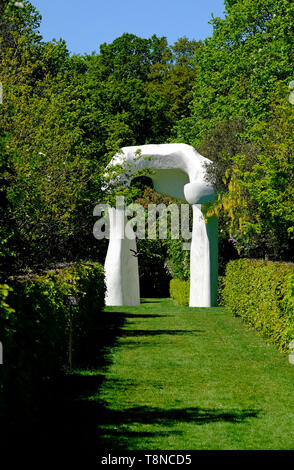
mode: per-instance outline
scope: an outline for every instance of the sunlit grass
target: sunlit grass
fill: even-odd
[[[170,300],[143,302],[140,307],[107,307],[109,315],[125,315],[125,320],[116,342],[107,352],[111,362],[105,372],[105,379],[99,391],[85,398],[90,401],[100,403],[104,410],[101,420],[97,425],[106,448],[175,450],[194,449],[294,449],[294,367],[289,364],[286,356],[280,353],[223,308],[191,308],[175,306]],[[80,371],[80,374],[94,374],[96,371]]]

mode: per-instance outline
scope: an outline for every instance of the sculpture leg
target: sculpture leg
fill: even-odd
[[[206,225],[209,242],[210,262],[210,284],[211,302],[211,306],[217,306],[217,298],[218,276],[218,218],[215,216],[211,216],[208,220]]]
[[[106,291],[105,304],[111,306],[134,305],[139,305],[140,301],[138,263],[138,259],[132,255],[131,249],[136,250],[136,240],[130,240],[124,237],[124,229],[126,222],[125,214],[123,209],[119,209],[111,208],[109,212],[110,226],[110,239],[104,268],[105,268]]]
[[[137,251],[136,243],[136,239],[132,240],[126,238],[123,240],[122,253],[122,281],[123,301],[123,305],[134,306],[140,305],[140,297],[139,276],[138,261],[138,257],[133,256],[131,249]]]
[[[210,272],[210,248],[206,225],[201,209],[201,205],[194,204],[192,205],[193,211],[193,225],[190,258],[190,307],[211,307],[211,295]]]

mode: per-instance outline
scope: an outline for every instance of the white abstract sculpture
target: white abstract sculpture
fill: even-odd
[[[111,160],[110,165],[122,164],[126,165],[131,164],[134,171],[148,167],[154,170],[150,176],[153,182],[154,188],[158,192],[187,201],[193,208],[193,225],[190,256],[190,299],[189,306],[194,307],[208,307],[216,305],[217,285],[217,217],[211,217],[206,224],[200,207],[214,198],[213,188],[205,179],[205,164],[211,161],[202,156],[191,146],[184,144],[162,144],[158,145],[147,145],[122,148],[122,153],[118,154]],[[126,219],[123,209],[110,208],[110,236],[108,250],[105,263],[105,271],[107,291],[106,296],[106,305],[118,306],[123,305],[140,305],[140,299],[138,265],[138,258],[133,256],[131,250],[136,250],[136,240],[118,236],[124,233]],[[130,184],[132,176],[125,176],[124,184]],[[136,151],[140,151],[142,157],[151,157],[147,159],[137,157]]]

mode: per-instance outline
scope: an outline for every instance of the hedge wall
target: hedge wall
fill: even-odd
[[[7,286],[0,289],[0,340],[3,345],[3,364],[0,368],[0,389],[2,405],[2,413],[4,408],[15,414],[32,413],[37,406],[41,396],[46,394],[47,386],[57,374],[67,369],[68,365],[69,335],[69,322],[71,317],[72,323],[73,364],[77,365],[84,358],[89,341],[88,340],[91,331],[99,321],[99,313],[104,305],[104,295],[105,291],[103,267],[98,263],[85,263],[72,265],[40,275],[21,277],[10,279],[11,288],[9,292]],[[66,300],[67,295],[75,295],[79,299],[78,306],[69,307]]]
[[[227,264],[225,277],[223,283],[222,300],[224,305],[232,311],[234,315],[242,317],[245,322],[264,335],[268,340],[276,345],[280,351],[286,351],[290,341],[294,339],[294,268],[292,264],[271,262],[259,260],[254,260],[243,259],[231,261]]]
[[[188,306],[189,306],[189,299],[190,285],[189,281],[184,281],[177,279],[172,279],[170,282],[170,295],[179,305]]]

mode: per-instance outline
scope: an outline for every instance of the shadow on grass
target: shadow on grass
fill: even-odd
[[[176,425],[194,424],[196,426],[218,422],[240,424],[249,419],[258,418],[259,410],[249,409],[209,409],[197,407],[193,408],[185,408],[163,409],[144,406],[120,410],[113,410],[101,401],[88,399],[84,394],[84,390],[96,392],[99,385],[100,377],[80,377],[70,379],[73,386],[71,400],[67,397],[65,401],[56,406],[54,414],[50,414],[38,431],[38,438],[33,441],[38,448],[43,450],[44,455],[55,453],[62,459],[70,458],[76,462],[80,460],[84,461],[95,462],[99,456],[118,451],[139,449],[144,451],[144,441],[161,437],[180,436],[186,431],[171,429]],[[78,398],[74,395],[78,390],[83,391],[83,395]],[[129,426],[136,426],[138,431],[132,430]],[[69,457],[66,451],[71,448]],[[154,430],[150,429],[150,425],[154,425]],[[148,430],[143,428],[148,424]]]
[[[106,451],[112,448],[119,450],[126,448],[131,449],[135,449],[141,438],[153,438],[174,435],[182,435],[184,431],[168,429],[176,425],[191,424],[198,426],[210,423],[221,422],[227,422],[239,424],[251,418],[257,418],[259,414],[259,410],[249,409],[208,409],[196,407],[194,408],[176,408],[167,410],[158,408],[146,407],[139,407],[118,411],[112,410],[102,407],[104,412],[99,411],[100,419],[103,418],[105,424],[100,426],[99,433],[100,448]],[[133,424],[138,425],[154,425],[158,429],[154,432],[138,431],[129,431],[126,427]]]
[[[87,362],[87,369],[96,369],[97,373],[89,370],[82,373],[60,376],[54,383],[50,391],[50,400],[47,395],[42,404],[42,408],[34,419],[15,423],[6,433],[3,443],[11,458],[15,455],[21,456],[23,462],[34,462],[38,460],[41,464],[48,461],[57,463],[66,462],[66,464],[82,462],[84,469],[87,462],[97,464],[99,456],[106,452],[120,451],[126,449],[141,449],[144,441],[172,435],[181,435],[183,431],[168,429],[180,423],[192,423],[198,426],[209,423],[220,422],[241,423],[248,419],[257,418],[260,411],[252,409],[237,410],[233,409],[178,408],[168,409],[153,408],[148,406],[116,410],[111,409],[99,399],[99,391],[105,379],[104,372],[112,360],[111,349],[118,345],[118,339],[123,336],[188,335],[202,333],[202,330],[123,330],[128,314],[121,312],[106,312],[100,315],[99,326],[91,332],[91,337],[85,345],[85,358],[92,359]],[[120,381],[113,380],[108,385],[108,389],[122,386]],[[138,431],[129,428],[133,425],[138,426]],[[132,384],[124,382],[124,387]],[[154,424],[154,430],[149,428]],[[146,431],[145,424],[149,427]]]
[[[127,330],[122,330],[120,336],[123,337],[150,336],[167,335],[171,336],[178,335],[193,335],[204,332],[204,330],[172,330],[168,329],[164,330],[142,330],[138,329],[134,330],[129,329]]]
[[[146,314],[135,314],[125,313],[124,316],[125,318],[129,318],[133,319],[138,318],[146,318],[144,319],[153,318],[168,318],[176,316],[174,315],[170,315]]]
[[[109,353],[116,345],[121,329],[125,323],[124,313],[118,312],[101,312],[99,316],[99,322],[83,342],[83,357],[76,358],[74,354],[74,367],[81,369],[98,369],[100,373],[93,375],[75,375],[60,373],[45,384],[38,384],[38,394],[32,383],[32,393],[37,396],[37,402],[28,410],[24,412],[17,403],[9,408],[7,415],[1,420],[0,433],[0,454],[3,459],[5,455],[9,455],[11,459],[20,455],[29,462],[39,454],[41,450],[49,458],[53,455],[62,455],[65,450],[67,460],[75,451],[75,446],[79,447],[79,440],[75,437],[80,435],[80,426],[83,426],[84,419],[82,415],[83,409],[76,406],[82,396],[87,396],[98,392],[104,379],[104,371],[112,360]]]

